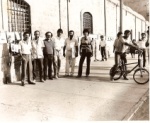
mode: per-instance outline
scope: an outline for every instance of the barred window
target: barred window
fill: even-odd
[[[8,8],[8,31],[11,32],[15,32],[15,31],[19,32],[23,32],[27,31],[31,32],[31,27],[30,12],[30,7],[28,3],[27,3],[23,0],[7,0],[8,2],[7,1],[8,5],[7,4]]]
[[[88,29],[90,33],[93,33],[93,22],[91,13],[87,12],[86,11],[83,15],[83,29]]]

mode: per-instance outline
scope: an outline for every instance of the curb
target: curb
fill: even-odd
[[[131,109],[122,120],[123,121],[128,121],[132,120],[132,119],[137,112],[144,104],[148,98],[149,96],[149,88],[146,92],[140,99]]]

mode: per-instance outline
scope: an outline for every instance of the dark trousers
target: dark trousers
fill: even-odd
[[[106,59],[106,51],[105,47],[101,47],[101,53],[102,59]]]
[[[78,75],[78,76],[82,76],[83,63],[84,63],[85,58],[87,58],[86,61],[87,59],[86,63],[87,61],[86,75],[89,75],[90,73],[90,67],[91,57],[91,53],[89,52],[85,53],[87,52],[83,52],[80,58],[79,66]]]
[[[59,55],[57,55],[57,57],[56,55],[53,63],[54,71],[54,75],[59,75],[59,73],[61,65],[61,60]]]
[[[146,49],[142,49],[143,53],[142,52],[143,62],[143,67],[145,67],[146,63]]]
[[[32,61],[33,69],[33,79],[36,79],[36,74],[37,66],[38,66],[40,78],[40,80],[43,79],[43,58],[39,58],[41,59],[35,59]]]
[[[120,52],[115,52],[115,65],[118,66],[121,56],[122,53]]]
[[[46,81],[47,75],[47,71],[48,69],[48,74],[49,78],[52,78],[52,70],[53,58],[54,58],[53,54],[48,54],[44,55],[44,78]]]
[[[123,66],[123,71],[125,71],[123,77],[125,78],[127,75],[127,66],[125,65],[127,62],[126,53],[123,53],[120,55]]]
[[[32,80],[32,66],[31,55],[27,54],[22,54],[22,81],[25,81],[26,75],[26,73],[29,73],[28,74],[28,81],[31,82]],[[28,67],[28,71],[29,72],[27,72],[27,69]]]

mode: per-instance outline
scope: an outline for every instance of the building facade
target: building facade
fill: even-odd
[[[89,29],[91,34],[96,35],[105,35],[108,41],[112,41],[110,44],[115,40],[116,35],[120,28],[120,6],[119,0],[0,0],[0,32],[11,32],[15,33],[16,32],[21,33],[26,31],[30,31],[33,35],[34,30],[40,30],[42,38],[45,36],[45,32],[50,31],[56,36],[57,29],[61,27],[64,31],[64,37],[66,38],[68,34],[68,30],[74,30],[76,39],[77,38],[83,35],[82,34],[83,29]],[[123,30],[129,29],[133,32],[131,38],[138,40],[142,32],[146,32],[149,24],[142,15],[139,14],[128,7],[123,5]],[[7,62],[10,56],[8,51],[9,49],[7,43],[1,43],[2,50],[0,56],[2,61],[0,65],[1,71],[2,76],[0,81],[6,81],[7,76],[9,76],[8,72],[10,73],[14,73],[13,77],[18,79],[20,75],[20,65],[18,62],[17,64],[19,67],[15,67],[16,62],[15,61],[15,57],[12,63],[14,65],[11,72],[9,72],[8,66]]]

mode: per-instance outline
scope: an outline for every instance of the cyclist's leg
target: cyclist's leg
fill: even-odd
[[[127,62],[126,53],[123,53],[121,56],[122,60],[121,58],[122,62],[122,64],[124,73],[123,76],[125,80],[128,80],[127,75],[127,66],[125,65]]]
[[[143,49],[143,67],[145,67],[146,63],[146,51],[147,50]]]

